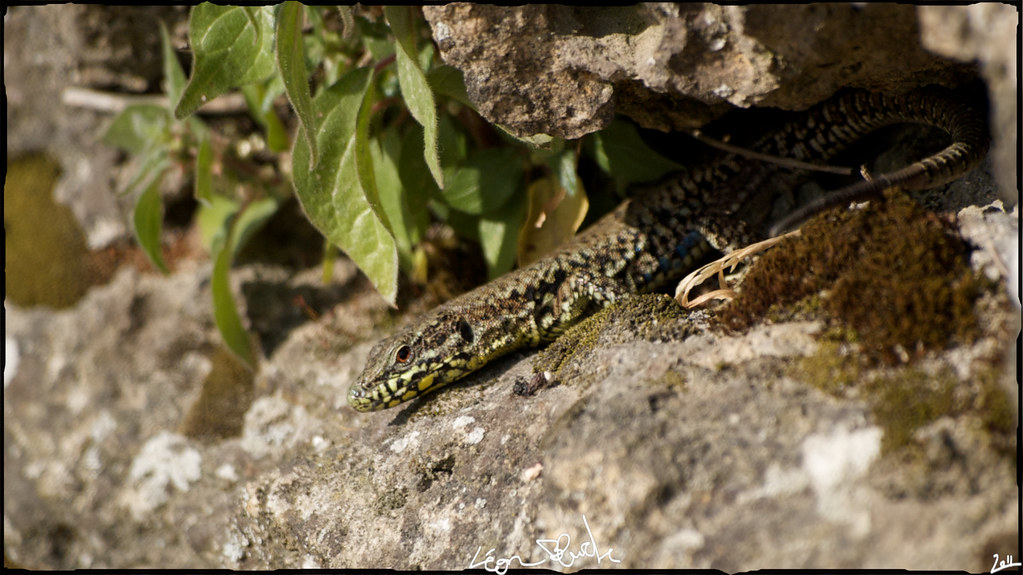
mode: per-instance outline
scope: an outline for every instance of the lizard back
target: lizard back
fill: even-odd
[[[360,412],[388,408],[454,381],[509,352],[551,341],[568,327],[607,305],[634,294],[656,291],[694,269],[714,250],[726,251],[767,237],[771,210],[779,191],[788,189],[807,175],[775,163],[767,163],[724,153],[717,159],[698,168],[683,171],[644,189],[569,242],[529,266],[507,274],[435,308],[372,349],[366,367],[349,391],[348,403]],[[983,116],[944,89],[926,89],[898,97],[853,90],[818,105],[746,146],[753,152],[802,161],[824,163],[866,135],[882,127],[902,123],[922,123],[946,131],[952,143],[939,152],[878,179],[849,186],[857,197],[898,184],[910,190],[939,186],[963,175],[982,161],[989,141]]]

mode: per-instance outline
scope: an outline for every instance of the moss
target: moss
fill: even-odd
[[[53,200],[53,190],[60,174],[58,163],[45,154],[28,154],[9,161],[4,193],[4,214],[6,265],[6,295],[12,302],[25,307],[44,305],[60,309],[74,305],[93,286],[107,283],[120,265],[129,264],[143,271],[153,271],[152,266],[139,248],[128,241],[120,241],[101,250],[90,251],[83,231],[69,207]],[[177,234],[166,255],[168,264],[189,255],[189,242],[185,234]]]
[[[383,515],[401,508],[406,505],[408,498],[408,491],[404,488],[400,488],[388,491],[380,495],[376,501],[375,510],[378,515]]]
[[[943,416],[956,418],[957,426],[965,425],[986,435],[995,453],[1014,459],[1016,451],[1016,412],[999,380],[1003,376],[999,363],[979,365],[968,381],[960,381],[947,370],[940,375],[929,375],[914,366],[870,368],[859,355],[842,352],[842,332],[826,333],[817,352],[794,363],[790,369],[790,374],[827,393],[840,397],[852,389],[869,404],[875,420],[884,430],[883,452],[887,454],[897,451],[908,460],[923,458],[923,454],[915,453],[913,437],[916,430]],[[868,383],[860,383],[869,378],[868,372],[879,375]]]
[[[556,378],[570,359],[589,350],[594,347],[608,319],[611,308],[607,308],[571,327],[557,339],[537,354],[533,362],[533,373],[549,372]]]
[[[978,316],[983,310],[982,294],[993,291],[993,284],[968,267],[968,247],[950,223],[925,211],[908,197],[892,191],[883,202],[873,202],[865,209],[824,214],[804,225],[802,234],[763,256],[746,276],[739,296],[717,313],[721,324],[733,330],[743,329],[764,317],[781,320],[807,315],[825,318],[828,326],[815,353],[792,364],[791,374],[832,395],[844,396],[848,390],[869,403],[874,419],[883,430],[882,453],[913,461],[927,460],[913,438],[918,430],[944,416],[987,435],[995,452],[1015,458],[1015,411],[998,380],[1001,364],[975,365],[974,373],[968,381],[959,381],[946,367],[944,372],[934,376],[906,363],[955,343],[973,343],[981,334]]]
[[[203,440],[214,440],[241,435],[245,414],[254,399],[253,371],[223,346],[218,346],[211,357],[212,367],[204,382],[199,396],[190,408],[181,425],[181,431],[186,436]]]
[[[451,454],[444,455],[443,457],[427,453],[425,457],[415,457],[409,463],[409,469],[412,475],[418,477],[416,486],[416,490],[421,493],[426,491],[439,479],[445,479],[450,478],[453,473],[455,466],[455,456]]]
[[[660,382],[671,388],[677,388],[684,391],[688,385],[688,380],[682,373],[668,369],[660,379]]]
[[[819,309],[834,321],[858,332],[863,353],[874,362],[896,363],[908,353],[943,348],[953,340],[972,341],[980,334],[973,305],[986,283],[968,267],[968,248],[949,223],[927,212],[903,194],[891,192],[883,202],[873,202],[865,209],[825,213],[804,225],[802,233],[766,255],[750,270],[740,294],[719,315],[722,324],[731,329],[745,329],[775,306],[788,306],[826,290]],[[809,303],[801,307],[804,312],[817,309]]]
[[[1017,422],[1016,417],[1017,411],[1011,403],[1005,390],[999,383],[999,378],[1003,376],[998,366],[992,366],[980,372],[978,379],[979,388],[970,409],[976,412],[984,429],[991,437],[993,449],[1000,454],[1014,459],[1016,454],[1016,436]]]
[[[905,369],[893,376],[878,379],[868,385],[867,390],[870,396],[875,419],[885,432],[882,441],[882,453],[887,454],[911,444],[913,436],[916,430],[941,416],[953,413],[955,381],[950,375],[933,376],[928,375],[917,369]]]
[[[894,202],[871,235],[872,249],[862,254],[857,266],[837,279],[826,301],[826,306],[833,315],[841,318],[863,335],[877,353],[891,359],[896,347],[940,349],[953,337],[966,341],[976,338],[979,332],[973,304],[980,292],[980,284],[967,264],[967,250],[963,241],[942,221],[932,215],[923,215],[914,203],[906,201]]]
[[[534,373],[549,372],[556,378],[572,359],[592,349],[602,336],[612,330],[614,341],[626,341],[638,336],[654,336],[662,339],[679,337],[682,333],[691,331],[686,321],[688,317],[687,313],[673,298],[660,294],[648,294],[625,299],[600,311],[570,328],[545,349],[538,353],[533,365]]]
[[[12,160],[9,165],[4,190],[4,216],[6,263],[6,297],[20,306],[44,305],[59,308],[73,306],[94,282],[95,274],[91,267],[85,236],[69,208],[53,200],[53,190],[60,173],[58,163],[47,155],[32,154]]]
[[[853,386],[860,380],[862,369],[856,357],[847,353],[843,353],[841,343],[831,339],[822,341],[814,354],[802,358],[793,364],[794,375],[804,380],[811,385],[829,394],[838,395],[844,390]]]
[[[770,306],[764,316],[767,320],[778,323],[788,321],[812,320],[820,317],[823,309],[823,304],[824,300],[818,292],[806,296],[794,302],[787,305],[781,305],[775,304]]]

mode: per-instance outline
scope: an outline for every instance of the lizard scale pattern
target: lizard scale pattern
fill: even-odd
[[[725,153],[713,162],[675,175],[640,192],[565,245],[531,265],[509,273],[435,308],[372,349],[365,368],[348,393],[348,403],[359,412],[388,408],[448,384],[513,351],[550,342],[570,326],[603,307],[636,294],[657,291],[703,263],[716,250],[725,252],[767,237],[771,210],[777,196],[792,189],[806,173]],[[897,184],[907,189],[924,189],[948,183],[974,168],[987,152],[988,138],[984,117],[942,89],[927,89],[896,97],[859,91],[847,92],[801,114],[799,118],[745,146],[752,151],[808,162],[824,163],[871,132],[892,124],[921,123],[946,131],[952,143],[939,152],[895,172],[839,191],[840,197],[856,197]]]

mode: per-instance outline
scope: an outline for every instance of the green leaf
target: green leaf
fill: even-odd
[[[164,66],[163,65],[164,74],[165,90],[169,101],[170,109],[174,108],[180,98],[187,80],[184,71],[181,66],[173,49],[166,27],[161,20],[160,25]]]
[[[274,73],[272,21],[272,6],[255,9],[233,6],[221,6],[203,3],[193,7],[190,18],[190,38],[194,56],[192,75],[175,110],[175,116],[180,120],[191,114],[203,104],[234,88],[266,78]]]
[[[214,260],[214,267],[211,282],[215,323],[226,345],[243,361],[251,367],[255,366],[255,356],[249,334],[244,329],[230,285],[229,274],[231,263],[252,236],[278,209],[279,201],[272,196],[246,204],[239,210],[239,203],[235,200],[216,195],[210,204],[201,206],[196,217],[203,240],[210,250]]]
[[[280,205],[280,200],[271,196],[250,202],[246,205],[232,227],[232,259],[236,257],[252,237],[277,211]]]
[[[483,214],[490,213],[502,207],[517,188],[523,172],[523,158],[516,149],[507,147],[488,149],[472,152],[463,164],[446,170],[448,186],[439,192],[446,203],[455,209],[470,214]]]
[[[341,37],[337,32],[327,29],[323,19],[324,15],[317,6],[304,6],[304,12],[306,20],[312,28],[312,33],[302,35],[303,49],[306,70],[316,70],[324,60],[327,51],[330,50],[331,54],[339,57],[340,53],[334,49],[341,41]],[[325,74],[318,84],[328,85],[333,82],[324,82]]]
[[[133,161],[139,162],[136,171],[122,193],[131,193],[138,189],[147,187],[160,179],[170,163],[168,144],[170,140],[170,125],[172,121],[170,114],[165,108],[155,105],[138,105],[129,107],[116,116],[103,135],[104,142],[136,155]]]
[[[372,113],[372,103],[375,99],[375,88],[371,81],[364,94],[358,113],[355,138],[355,163],[359,181],[366,199],[376,215],[393,236],[393,230],[385,212],[381,206],[377,188],[373,157],[370,150],[369,131],[369,126]]]
[[[210,138],[208,136],[200,138],[197,154],[195,170],[195,197],[201,204],[208,205],[212,202],[213,196],[213,183],[212,173],[213,153]]]
[[[395,44],[391,39],[390,28],[381,20],[376,20],[372,21],[367,18],[361,17],[355,19],[356,26],[359,32],[359,38],[374,60],[378,62],[387,58],[395,53]]]
[[[441,65],[430,70],[426,75],[429,84],[435,93],[447,96],[472,109],[476,109],[475,105],[470,101],[465,86],[463,73],[460,70],[449,65]]]
[[[258,83],[246,85],[240,88],[245,99],[251,115],[266,131],[267,146],[271,151],[280,152],[288,149],[289,141],[285,129],[272,105],[274,96],[270,93],[273,86],[273,81],[269,87]]]
[[[201,244],[213,255],[219,252],[227,240],[228,226],[240,207],[237,200],[220,195],[212,196],[210,203],[200,205],[196,213],[196,223],[199,230]]]
[[[233,249],[229,242],[217,251],[214,258],[214,265],[211,280],[214,318],[217,328],[229,349],[251,368],[255,366],[255,357],[249,335],[243,327],[230,286],[229,275]]]
[[[509,137],[533,147],[543,149],[551,146],[553,142],[557,142],[558,138],[547,134],[536,134],[529,136],[520,136],[515,134],[507,128],[499,124],[494,125]]]
[[[414,126],[403,134],[401,146],[400,159],[398,166],[399,176],[407,198],[420,198],[420,203],[424,206],[429,199],[439,194],[439,189],[430,174],[429,169],[420,151],[422,147],[422,129],[418,126]]]
[[[376,171],[376,180],[381,206],[392,226],[392,230],[397,244],[403,269],[410,269],[413,248],[421,239],[429,223],[425,200],[430,196],[423,196],[421,192],[411,191],[407,194],[400,175],[400,168],[402,156],[402,139],[394,129],[386,129],[379,139],[372,140],[370,150],[373,156],[373,165]],[[433,186],[434,183],[425,172],[426,168],[421,156],[416,149],[415,157],[419,158],[423,170],[424,180]]]
[[[303,5],[298,2],[288,1],[281,6],[277,16],[276,27],[276,45],[277,65],[289,99],[304,130],[310,152],[310,169],[314,167],[318,159],[318,153],[313,136],[316,130],[316,119],[313,113],[312,101],[305,60],[304,42],[302,34],[303,14]]]
[[[417,65],[419,69],[425,72],[429,70],[434,58],[434,46],[432,42],[426,42],[418,52],[417,59]],[[433,91],[432,85],[430,87],[431,91]]]
[[[230,242],[232,249],[231,258],[233,260],[253,236],[277,211],[281,202],[276,198],[271,196],[250,202],[243,206],[238,200],[221,196],[214,196],[209,204],[201,205],[197,212],[196,219],[202,243],[213,255],[222,249],[228,230],[232,234]]]
[[[576,170],[576,154],[574,149],[566,148],[551,161],[552,172],[556,175],[559,185],[564,188],[569,197],[574,197],[577,193],[579,189],[579,180]]]
[[[359,178],[355,155],[357,126],[360,109],[371,78],[371,69],[361,68],[351,71],[313,100],[314,111],[320,119],[315,136],[321,159],[313,170],[296,170],[293,177],[297,195],[310,221],[333,243],[345,251],[373,283],[386,300],[393,305],[397,291],[397,253],[394,239],[367,200]],[[294,138],[293,163],[298,166],[306,165],[311,156],[304,133]]]
[[[682,166],[663,157],[647,145],[640,136],[635,126],[630,123],[616,120],[604,129],[594,135],[594,155],[598,164],[615,179],[617,191],[621,192],[631,184],[636,183],[653,181],[671,172],[681,170]]]
[[[171,164],[167,150],[162,147],[153,147],[143,151],[139,158],[139,165],[135,174],[121,193],[127,194],[132,193],[139,189],[144,189],[160,181]]]
[[[251,83],[241,87],[243,93],[250,108],[250,112],[255,119],[265,126],[263,122],[265,112],[272,109],[278,96],[285,93],[285,86],[279,74],[275,74],[267,80],[261,82]]]
[[[402,201],[410,216],[425,231],[429,221],[428,206],[429,201],[439,195],[439,189],[430,175],[429,170],[421,153],[422,145],[422,129],[418,125],[411,128],[402,135],[400,153],[395,157],[399,158],[397,169],[403,191],[402,195]],[[386,195],[382,190],[381,199],[387,209]]]
[[[488,277],[493,279],[507,272],[515,264],[517,249],[517,239],[526,214],[526,201],[513,201],[504,209],[486,216],[480,216],[478,224],[478,237],[488,269]]]
[[[328,284],[333,276],[334,265],[337,258],[337,248],[331,243],[329,239],[324,238],[324,253],[322,265],[323,266],[321,280],[324,285]]]
[[[136,203],[133,216],[134,229],[137,240],[149,259],[157,269],[166,274],[168,270],[162,256],[161,236],[162,232],[162,203],[159,191],[160,178],[156,178],[141,194]]]
[[[444,188],[444,176],[441,166],[437,144],[437,113],[432,91],[422,70],[416,60],[417,54],[415,43],[414,29],[410,16],[411,6],[388,6],[383,9],[397,42],[396,51],[396,60],[402,93],[411,114],[424,127],[424,157],[434,179],[440,188]]]
[[[465,161],[469,147],[465,133],[456,127],[450,115],[441,115],[438,124],[438,144],[441,151],[440,157],[442,165],[446,168],[459,165]],[[419,148],[422,149],[423,141],[423,131],[417,127],[416,131],[419,136]],[[412,161],[411,155],[404,161]],[[422,164],[425,165],[425,157]]]
[[[169,127],[172,121],[169,113],[164,107],[157,105],[134,105],[126,108],[116,116],[103,135],[104,142],[119,148],[130,153],[139,154],[152,147],[156,147],[162,142],[167,142],[169,138]]]
[[[276,111],[271,105],[267,109],[264,115],[267,132],[267,145],[269,150],[277,153],[286,151],[290,146],[290,140],[287,133],[287,130],[281,121]]]

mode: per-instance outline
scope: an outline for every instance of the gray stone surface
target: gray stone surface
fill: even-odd
[[[206,294],[208,266],[161,278],[126,270],[67,312],[8,308],[6,340],[20,358],[5,376],[5,547],[18,564],[41,567],[324,567],[465,568],[474,557],[545,559],[534,540],[570,535],[575,553],[588,538],[583,517],[604,556],[629,567],[710,567],[733,571],[768,565],[832,567],[984,568],[981,548],[1014,532],[1018,521],[1013,459],[998,455],[974,415],[950,413],[919,429],[915,437],[924,461],[906,461],[881,454],[883,432],[865,401],[826,395],[800,378],[793,364],[816,352],[820,323],[808,321],[762,326],[736,337],[706,332],[675,342],[654,342],[626,323],[611,321],[595,347],[570,361],[564,383],[526,399],[510,393],[517,377],[529,377],[536,354],[518,354],[429,399],[377,414],[357,414],[345,406],[345,390],[360,368],[377,331],[346,351],[333,345],[342,326],[366,321],[379,308],[371,294],[327,318],[298,328],[262,365],[240,435],[209,441],[186,436],[181,429],[210,369],[209,350],[214,344]],[[966,387],[984,371],[985,357],[1006,353],[1011,316],[986,316],[987,335],[973,347],[930,356],[919,369],[952,374]],[[580,558],[575,567],[596,566],[595,558]]]
[[[928,84],[954,84],[976,63],[991,90],[995,148],[992,154],[1005,203],[1018,202],[1015,184],[1017,94],[1015,24],[1018,15],[1012,6],[995,4],[935,7],[872,3],[722,6],[711,4],[650,3],[599,9],[549,5],[501,6],[454,3],[423,8],[444,61],[464,71],[469,95],[485,118],[524,138],[542,133],[572,139],[603,128],[616,113],[631,117],[642,126],[666,131],[693,129],[735,107],[772,106],[790,110],[804,109],[846,87],[897,92]]]
[[[484,117],[522,136],[544,133],[573,139],[606,126],[615,112],[631,116],[643,126],[662,130],[692,128],[731,108],[759,105],[801,110],[845,87],[904,90],[926,83],[951,81],[956,75],[955,66],[921,48],[915,7],[886,4],[818,4],[774,6],[652,3],[601,9],[546,5],[510,7],[456,3],[423,9],[445,61],[464,71],[469,94]]]
[[[1019,120],[1018,115],[1019,89],[1017,34],[1018,6],[993,3],[979,3],[968,6],[922,6],[918,8],[921,28],[921,44],[930,51],[963,62],[976,62],[989,89],[993,132],[992,162],[1003,200],[1010,205],[1018,202],[1018,183],[1016,179],[1016,166],[1020,157],[1017,145]]]
[[[203,400],[221,359],[209,304],[209,264],[181,261],[171,277],[142,274],[128,267],[67,310],[5,308],[4,437],[4,541],[6,558],[21,566],[39,568],[106,567],[367,567],[463,569],[472,562],[519,556],[524,563],[549,559],[535,540],[572,537],[567,551],[581,553],[591,534],[601,558],[579,557],[571,567],[708,567],[731,571],[770,567],[958,569],[988,571],[992,553],[1019,557],[1017,460],[1001,451],[980,410],[950,409],[914,431],[909,451],[884,452],[885,428],[865,397],[824,393],[802,364],[822,353],[818,319],[759,325],[743,335],[704,331],[683,340],[658,341],[657,330],[613,314],[592,347],[568,361],[560,384],[527,398],[511,394],[517,377],[529,377],[541,353],[517,353],[437,395],[379,414],[358,414],[345,405],[345,394],[374,341],[390,330],[386,306],[345,262],[338,262],[334,286],[317,286],[318,269],[292,277],[283,269],[248,265],[232,274],[236,294],[246,294],[246,317],[269,350],[246,392],[235,396],[243,414],[235,432],[204,436],[191,423],[197,414],[221,415]],[[736,7],[682,8],[648,4],[598,17],[570,8],[521,8],[523,23],[550,28],[532,39],[538,53],[552,41],[575,58],[592,51],[603,67],[563,69],[566,93],[548,93],[550,111],[527,116],[519,125],[539,131],[590,130],[622,102],[621,89],[660,122],[689,116],[665,105],[664,91],[677,88],[676,66],[695,56],[668,41],[685,31],[688,43],[731,55],[736,91],[724,97],[706,75],[699,113],[781,97],[809,79],[790,55],[785,67],[759,60],[763,50],[734,30],[785,17]],[[1020,328],[1018,300],[992,294],[977,309],[983,333],[975,344],[929,354],[912,369],[954,381],[958,405],[969,404],[979,383],[993,377],[1017,406],[1013,341]],[[992,179],[981,170],[955,192],[960,223],[976,250],[972,262],[1002,286],[1018,285],[1019,212],[990,205]],[[60,151],[53,139],[74,126],[26,104],[33,90],[57,89],[22,85],[19,105],[12,94],[14,68],[4,52],[11,140],[33,131],[16,127],[9,110],[22,105],[19,126],[41,125],[33,145]],[[298,325],[291,293],[325,293],[342,302],[321,318]],[[838,17],[881,9],[860,4],[797,8],[842,39]],[[942,74],[915,51],[905,59],[921,66],[912,73],[883,72],[912,82]],[[438,14],[463,10],[481,19],[489,7],[428,9],[436,39],[447,56],[457,48],[438,37]],[[471,88],[501,110],[520,106],[484,83]],[[479,52],[493,72],[519,54]],[[561,122],[568,91],[591,96]],[[904,373],[878,368],[859,372],[860,383]],[[5,22],[5,49],[15,24],[34,31],[40,23]],[[40,51],[38,69],[56,68],[55,57]],[[512,37],[508,29],[477,37],[481,51],[489,38]],[[575,24],[549,21],[559,10],[571,11]],[[93,145],[101,172],[104,150]],[[879,77],[862,70],[857,83]],[[786,54],[813,52],[794,44]],[[660,65],[641,68],[649,55]],[[535,73],[554,60],[533,63]]]

